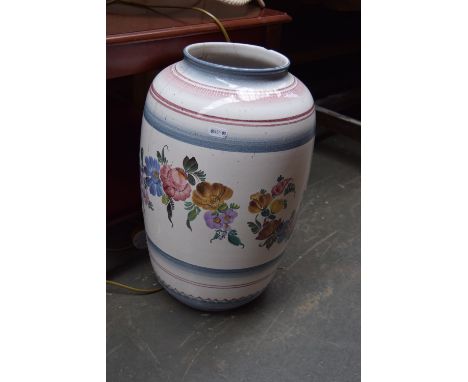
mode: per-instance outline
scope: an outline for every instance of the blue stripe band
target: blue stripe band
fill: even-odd
[[[279,255],[274,259],[262,264],[255,266],[247,268],[235,269],[225,269],[209,268],[196,265],[192,264],[176,258],[170,255],[162,250],[155,244],[151,240],[147,235],[147,241],[149,249],[156,252],[162,257],[182,267],[193,271],[193,270],[211,274],[233,274],[237,275],[242,274],[242,275],[254,273],[267,269],[275,265],[279,261],[282,256],[284,252]]]
[[[202,147],[224,151],[256,153],[283,151],[291,149],[305,144],[315,137],[315,126],[299,136],[266,141],[231,140],[229,137],[221,139],[207,135],[201,135],[194,131],[189,131],[178,128],[169,124],[152,113],[145,104],[144,113],[144,118],[151,127],[164,134],[170,137],[183,142]]]
[[[260,295],[263,291],[263,289],[251,295],[235,299],[218,300],[210,299],[206,299],[199,297],[195,297],[191,295],[188,295],[174,288],[168,284],[158,277],[158,281],[165,289],[168,293],[176,299],[192,308],[204,311],[222,311],[237,308],[253,300]]]

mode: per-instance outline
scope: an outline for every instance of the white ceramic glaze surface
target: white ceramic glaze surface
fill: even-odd
[[[279,53],[250,45],[226,43],[193,44],[184,50],[185,59],[161,71],[154,80],[148,93],[142,122],[140,160],[143,210],[152,264],[159,279],[169,293],[192,307],[208,310],[222,310],[236,307],[253,299],[266,287],[273,276],[280,256],[284,251],[293,228],[309,173],[315,133],[315,108],[311,94],[300,81],[287,71],[290,62]]]

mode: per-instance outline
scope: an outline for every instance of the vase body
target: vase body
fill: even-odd
[[[203,310],[222,310],[234,308],[251,301],[261,293],[272,279],[293,230],[307,183],[315,135],[315,108],[311,94],[300,81],[287,71],[289,61],[278,53],[251,45],[220,43],[193,44],[184,50],[185,58],[161,71],[153,81],[146,100],[141,131],[140,163],[142,203],[150,257],[157,277],[168,293],[189,306]]]

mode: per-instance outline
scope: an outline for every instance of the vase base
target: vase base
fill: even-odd
[[[169,294],[180,302],[196,310],[212,312],[219,311],[223,311],[235,309],[252,301],[256,298],[263,292],[265,288],[251,295],[237,299],[226,299],[222,300],[214,299],[205,299],[188,295],[173,288],[165,283],[158,277],[159,282]]]

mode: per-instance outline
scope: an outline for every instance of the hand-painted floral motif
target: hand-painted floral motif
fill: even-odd
[[[261,190],[261,192],[258,192],[250,196],[250,200],[248,210],[249,208],[249,212],[254,213],[258,213],[268,207],[268,206],[272,200],[272,196],[264,190]]]
[[[149,198],[149,196],[147,190],[142,187],[141,190],[142,202],[143,200],[144,205],[146,205],[149,209],[154,210],[153,204],[152,203]]]
[[[158,162],[155,158],[151,157],[145,157],[145,164],[144,168],[145,178],[144,180],[150,191],[151,195],[156,196],[161,196],[163,192],[160,177],[160,166]]]
[[[232,197],[233,193],[232,189],[220,183],[215,183],[211,184],[207,182],[201,182],[196,186],[196,190],[194,190],[192,197],[193,202],[200,207],[204,209],[211,210],[217,210],[224,202]]]
[[[154,207],[152,203],[149,198],[148,189],[153,185],[153,191],[155,196],[157,194],[158,186],[156,183],[156,178],[153,183],[152,179],[152,174],[150,169],[157,166],[151,161],[152,157],[147,157],[146,166],[143,161],[143,152],[141,149],[140,156],[140,184],[141,196],[143,204],[149,208],[149,209],[154,210]],[[159,164],[156,165],[159,166]]]
[[[204,214],[204,218],[207,226],[211,229],[219,229],[223,228],[224,224],[223,217],[216,213],[210,212],[212,211],[208,211]]]
[[[233,202],[229,206],[225,203],[233,196],[233,190],[227,186],[220,183],[210,183],[205,181],[198,184],[192,194],[192,199],[193,203],[186,203],[186,209],[198,209],[197,216],[201,209],[207,210],[204,215],[205,222],[208,227],[216,231],[210,242],[214,240],[222,240],[227,237],[229,242],[234,245],[245,247],[239,238],[236,230],[232,229],[231,225],[239,214],[235,211],[241,207]],[[190,224],[188,219],[186,224]]]
[[[279,244],[280,243],[285,240],[289,239],[293,231],[294,225],[294,218],[295,212],[294,210],[290,218],[279,225],[276,231],[276,240]]]
[[[168,165],[162,165],[160,176],[163,184],[164,192],[171,198],[175,201],[184,201],[189,197],[191,193],[191,189],[190,185],[188,181],[188,175],[181,167],[173,168]]]
[[[270,206],[270,210],[272,214],[276,214],[280,212],[282,210],[287,207],[287,201],[284,199],[277,199],[273,201]]]
[[[216,239],[223,240],[227,236],[230,243],[234,245],[244,247],[244,245],[241,241],[237,235],[237,231],[230,226],[234,221],[238,214],[235,210],[239,208],[239,206],[235,204],[231,203],[228,209],[223,210],[228,205],[223,205],[216,211],[207,211],[204,215],[205,221],[208,227],[216,230],[214,236],[210,241],[211,242]]]
[[[144,205],[154,211],[154,207],[149,195],[161,197],[161,201],[166,207],[168,219],[173,227],[172,219],[176,201],[184,201],[184,207],[187,212],[186,225],[192,231],[191,224],[198,216],[202,210],[207,210],[204,214],[204,219],[207,227],[215,231],[214,237],[209,241],[222,240],[227,237],[228,242],[236,246],[244,247],[235,229],[231,226],[238,214],[236,210],[241,207],[235,203],[225,204],[233,195],[233,190],[229,187],[220,183],[210,183],[206,181],[206,175],[204,171],[198,169],[198,162],[194,157],[190,158],[186,156],[183,161],[181,168],[168,163],[165,152],[168,147],[164,146],[161,152],[156,151],[156,158],[149,156],[144,157],[143,149],[141,149],[140,156],[141,192]],[[192,201],[187,200],[192,196]]]
[[[248,208],[249,212],[256,214],[254,221],[247,223],[253,234],[257,235],[254,239],[264,241],[258,245],[269,249],[275,242],[280,243],[289,238],[293,230],[295,210],[293,211],[289,219],[284,220],[276,215],[287,208],[288,203],[284,197],[291,192],[295,193],[295,185],[292,178],[286,178],[279,176],[277,180],[277,184],[273,187],[270,194],[264,188],[258,192],[251,195]],[[263,222],[259,222],[259,215],[263,218]]]
[[[232,207],[223,212],[216,212],[208,211],[204,214],[204,218],[206,223],[209,228],[214,229],[222,229],[226,230],[230,228],[230,225],[238,215],[238,214]]]
[[[293,178],[290,178],[284,179],[281,175],[278,179],[278,183],[272,188],[271,192],[274,198],[275,197],[279,195],[285,191],[285,195],[292,191],[295,191],[295,187],[294,183],[291,183],[292,179]],[[289,186],[288,188],[286,187]],[[286,190],[284,189],[287,188]]]

